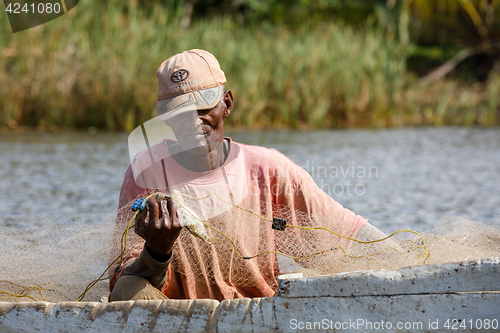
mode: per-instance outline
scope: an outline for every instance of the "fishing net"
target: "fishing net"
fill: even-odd
[[[285,207],[267,207],[263,204],[258,212],[246,209],[244,205],[236,205],[223,201],[214,193],[204,199],[171,192],[172,197],[179,209],[186,207],[202,224],[208,236],[219,240],[213,244],[208,244],[184,228],[174,247],[173,269],[181,274],[205,283],[214,283],[219,277],[241,286],[253,287],[255,272],[264,275],[267,283],[276,289],[276,275],[301,272],[306,276],[330,275],[340,272],[373,269],[398,269],[405,266],[463,261],[500,256],[500,227],[459,218],[450,218],[440,221],[434,229],[421,234],[408,230],[402,230],[386,236],[375,228],[368,227],[352,237],[340,234],[327,217],[309,216]],[[115,213],[68,217],[62,216],[37,216],[7,217],[1,219],[0,301],[29,301],[33,300],[68,301],[78,299],[91,283],[101,277],[102,281],[92,284],[81,300],[98,301],[109,294],[107,276],[114,273],[114,267],[142,250],[144,241],[134,233],[135,213],[128,204]],[[203,202],[209,199],[226,206],[227,210],[221,214],[204,219]],[[114,264],[107,268],[115,258]]]
[[[183,230],[174,248],[174,259],[172,263],[176,271],[207,283],[215,283],[218,274],[235,285],[253,287],[252,271],[266,272],[276,270],[271,264],[276,261],[279,274],[302,272],[307,276],[325,275],[348,271],[372,269],[397,269],[407,266],[472,260],[500,255],[500,230],[498,226],[457,218],[450,218],[440,221],[434,229],[421,234],[411,230],[400,230],[387,235],[370,225],[361,230],[357,235],[347,236],[327,217],[311,216],[299,211],[292,211],[286,206],[265,207],[262,203],[260,212],[250,211],[243,206],[230,204],[217,197],[215,192],[202,199],[181,194],[172,194],[173,198],[179,207],[188,206],[194,214],[204,226],[209,237],[219,239],[215,244],[209,244],[194,236],[188,230]],[[223,214],[206,219],[201,218],[205,212],[199,207],[208,207],[199,203],[212,198],[228,206]],[[136,238],[129,251],[140,251],[143,242]],[[269,285],[276,287],[275,275],[270,274],[267,281]],[[218,269],[207,269],[207,266],[214,266]],[[296,221],[292,225],[285,221]],[[212,201],[210,207],[216,206]]]
[[[96,279],[107,267],[111,249],[114,224],[116,214],[108,212],[69,216],[29,215],[0,218],[0,301],[32,301],[36,300],[57,301],[74,301],[85,289],[89,282]],[[107,282],[99,282],[87,295],[88,300],[100,301],[101,297],[109,294]]]
[[[462,261],[500,256],[500,230],[497,226],[456,218],[441,221],[434,229],[422,234],[404,229],[387,235],[370,225],[357,229],[354,216],[320,190],[306,172],[276,151],[242,146],[226,141],[217,146],[205,141],[205,132],[201,126],[193,126],[190,131],[177,129],[177,133],[167,126],[172,120],[157,117],[139,127],[128,136],[132,175],[123,182],[133,190],[130,196],[139,199],[155,198],[161,201],[158,192],[173,200],[185,226],[175,244],[170,268],[184,280],[208,285],[221,283],[251,289],[263,283],[276,291],[278,275],[299,272],[307,276],[329,275],[341,272],[371,269],[395,270],[405,266]],[[136,202],[131,201],[110,214],[90,214],[71,217],[63,216],[25,216],[0,219],[1,254],[0,265],[0,300],[97,301],[108,294],[107,281],[128,259],[140,255],[145,241],[134,233],[134,226],[139,214],[148,214],[148,210],[132,209]],[[186,165],[186,156],[208,156],[208,148],[225,154],[227,160],[218,168],[209,155],[201,172],[195,170],[196,165]],[[197,114],[186,113],[180,123],[189,123],[197,120]],[[208,244],[200,238],[218,240]]]

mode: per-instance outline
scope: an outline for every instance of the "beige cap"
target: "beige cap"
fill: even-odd
[[[188,111],[208,109],[215,107],[220,99],[223,92],[222,86],[226,81],[225,75],[220,66],[216,58],[208,52],[200,49],[194,49],[179,53],[171,57],[162,63],[157,72],[159,91],[157,105],[157,112],[161,119],[165,120],[181,113]]]

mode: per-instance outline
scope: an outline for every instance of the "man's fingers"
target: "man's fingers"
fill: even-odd
[[[142,231],[144,230],[146,223],[146,219],[145,219],[147,211],[145,210],[141,210],[143,211],[138,211],[135,220],[135,225],[134,230],[137,235],[142,236]]]
[[[146,202],[148,210],[139,213],[137,218],[136,229],[140,234],[153,232],[153,230],[172,229],[179,229],[183,227],[182,221],[179,217],[178,210],[173,200],[169,197],[162,196],[157,194],[148,199]],[[146,214],[149,214],[149,218],[146,220]]]
[[[149,223],[152,223],[150,224],[155,225],[155,220],[156,222],[159,218],[160,210],[155,198],[156,197],[152,197],[147,200],[147,203],[149,211]]]
[[[147,211],[145,210],[139,210],[138,212],[137,210],[136,220],[136,224],[144,224],[147,213]]]
[[[180,220],[177,208],[177,207],[172,199],[168,199],[167,202],[168,211],[169,211],[172,223],[171,226],[174,228],[179,228],[183,227],[181,219]]]
[[[161,215],[159,220],[159,224],[157,226],[158,228],[165,227],[169,228],[171,224],[171,220],[169,212],[166,201],[165,200],[161,200],[160,202],[161,208]]]

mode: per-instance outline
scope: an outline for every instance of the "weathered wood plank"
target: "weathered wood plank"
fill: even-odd
[[[294,332],[437,332],[478,332],[477,327],[482,324],[483,328],[487,320],[491,331],[500,331],[500,293],[490,294],[472,293],[470,294],[437,294],[415,295],[385,296],[290,298],[276,297],[275,302],[278,330],[283,333]],[[461,320],[452,330],[453,320]],[[493,321],[496,326],[496,330],[491,329]],[[459,327],[464,321],[467,326]],[[446,328],[447,321],[450,326]]]
[[[169,300],[165,301],[132,301],[107,303],[85,302],[48,303],[38,302],[0,303],[0,332],[122,332],[215,332],[215,320],[214,313],[220,302],[213,300]]]
[[[0,332],[7,332],[194,332],[320,332],[382,332],[392,330],[399,332],[452,332],[451,325],[456,325],[456,331],[462,324],[461,332],[475,332],[480,326],[500,329],[500,293],[465,293],[463,294],[438,294],[383,296],[286,298],[280,297],[224,301],[214,308],[210,301],[198,303],[191,301],[153,301],[119,302],[107,304],[92,303],[17,303],[13,306],[7,303],[0,303]]]
[[[403,268],[397,271],[377,270],[372,270],[344,273],[328,276],[292,279],[279,279],[279,295],[286,298],[295,297],[342,297],[380,295],[410,295],[434,293],[480,292],[485,291],[500,291],[500,258],[496,257],[468,262],[417,266]]]
[[[499,290],[498,270],[500,258],[490,259],[460,264],[434,265],[405,268],[395,272],[383,271],[369,271],[306,279],[280,280],[280,296],[267,298],[239,299],[223,301],[207,300],[134,301],[109,303],[83,302],[50,303],[46,302],[24,302],[14,303],[0,302],[0,332],[193,332],[309,332],[313,331],[380,332],[391,330],[399,332],[450,332],[453,324],[462,332],[475,332],[481,324],[484,330],[486,323],[493,329],[500,329],[500,292],[485,292],[485,290]]]

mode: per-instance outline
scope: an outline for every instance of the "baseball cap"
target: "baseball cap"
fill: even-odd
[[[210,53],[204,50],[198,49],[193,49],[176,54],[169,58],[162,63],[157,72],[159,93],[157,103],[157,113],[163,121],[185,112],[199,110],[210,109],[216,106],[223,93],[223,85],[226,81],[225,75],[220,66],[216,58]]]

